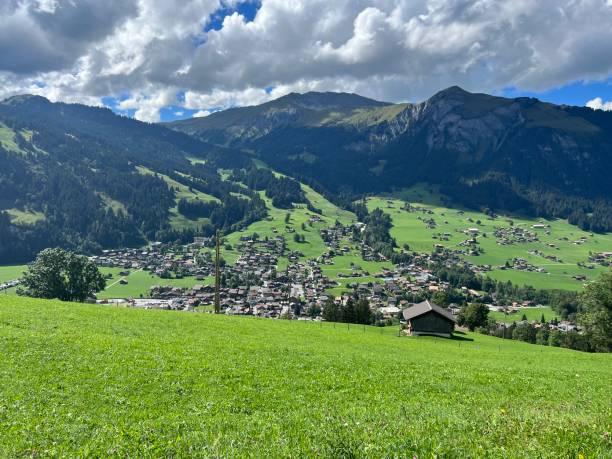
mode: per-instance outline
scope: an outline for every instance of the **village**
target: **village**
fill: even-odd
[[[219,268],[219,305],[222,313],[276,319],[321,320],[323,307],[331,301],[344,306],[352,298],[366,299],[377,324],[390,324],[399,322],[402,310],[421,300],[450,289],[449,283],[439,280],[428,267],[434,262],[441,263],[449,267],[462,266],[480,275],[492,267],[474,265],[462,259],[463,249],[453,250],[438,245],[431,254],[414,253],[410,263],[391,265],[371,274],[352,261],[349,273],[338,273],[335,280],[324,274],[324,267],[334,265],[336,259],[357,250],[364,261],[385,262],[386,258],[365,244],[352,239],[353,232],[362,230],[362,223],[352,225],[339,225],[321,229],[320,234],[328,250],[316,258],[307,259],[298,252],[288,250],[284,235],[261,239],[255,234],[241,236],[239,244],[232,248],[240,254],[233,265],[221,261]],[[212,255],[213,238],[196,238],[192,244],[179,247],[153,243],[145,249],[107,250],[102,255],[89,257],[100,267],[120,268],[121,282],[129,282],[130,271],[145,270],[161,278],[160,283],[151,287],[147,298],[122,298],[97,300],[103,304],[120,304],[135,308],[177,310],[191,312],[212,312],[215,298],[215,286],[211,279],[215,273],[215,261]],[[512,314],[521,308],[542,306],[529,301],[508,303],[493,297],[487,305],[490,310]],[[194,277],[194,284],[190,287],[179,287],[163,284],[163,278]],[[466,301],[479,301],[484,293],[462,286],[460,290]],[[455,317],[460,311],[460,304],[450,303],[446,310]],[[516,269],[532,269],[521,259],[515,259]],[[336,293],[342,279],[346,279],[341,293]],[[568,330],[571,324],[561,324]]]

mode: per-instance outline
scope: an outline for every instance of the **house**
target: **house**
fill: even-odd
[[[456,321],[450,312],[443,308],[426,300],[401,311],[402,315],[407,324],[406,328],[411,335],[434,335],[451,338]]]

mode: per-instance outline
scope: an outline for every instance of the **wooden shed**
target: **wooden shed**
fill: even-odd
[[[403,318],[406,322],[406,328],[411,335],[432,335],[446,337],[452,337],[456,321],[449,311],[426,300],[402,311]]]

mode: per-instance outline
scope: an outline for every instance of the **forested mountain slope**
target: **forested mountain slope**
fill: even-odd
[[[140,245],[147,240],[171,240],[190,237],[170,225],[170,209],[179,204],[178,193],[182,188],[218,199],[205,210],[212,224],[200,230],[211,234],[214,227],[229,228],[256,220],[265,214],[265,207],[256,193],[221,178],[217,169],[242,166],[247,161],[240,153],[224,148],[207,145],[184,134],[116,115],[107,109],[50,102],[44,98],[32,96],[18,96],[0,103],[0,260],[5,263],[26,260],[43,247],[59,245],[86,252],[93,252],[103,248]]]
[[[349,95],[339,95],[335,100],[325,93],[292,94],[261,106],[232,109],[202,118],[171,123],[170,127],[209,142],[253,151],[272,166],[287,173],[317,182],[332,193],[354,196],[361,193],[390,191],[407,187],[417,182],[427,182],[440,185],[443,192],[458,204],[537,215],[564,217],[586,229],[597,231],[612,230],[612,181],[608,172],[612,169],[612,114],[580,107],[558,106],[530,98],[512,99],[469,93],[457,87],[451,87],[418,104],[385,104]]]

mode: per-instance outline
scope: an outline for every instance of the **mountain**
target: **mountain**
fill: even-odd
[[[612,114],[587,108],[554,105],[531,98],[512,99],[468,92],[458,87],[451,87],[418,104],[388,104],[345,94],[332,97],[327,93],[292,94],[260,106],[231,109],[205,117],[171,123],[169,127],[207,142],[250,151],[276,169],[315,182],[332,194],[356,195],[397,190],[422,182],[439,185],[442,191],[459,204],[548,216],[569,217],[572,221],[592,230],[612,230],[612,181],[609,176],[612,165]]]
[[[5,263],[27,260],[44,247],[58,245],[89,253],[105,248],[139,245],[149,240],[170,240],[190,238],[196,232],[212,233],[215,227],[229,228],[260,218],[265,212],[265,207],[257,194],[222,179],[217,169],[242,167],[246,161],[241,153],[225,148],[209,145],[179,132],[115,115],[111,110],[74,104],[54,103],[38,96],[17,96],[0,103],[0,260]],[[207,218],[202,218],[188,231],[173,225],[172,219],[180,217],[177,212],[180,199],[186,197],[197,203],[199,213],[205,212]],[[235,198],[237,192],[245,199]]]
[[[254,158],[315,188],[337,204],[348,206],[365,194],[398,191],[422,181],[436,185],[449,202],[490,212],[501,210],[550,217],[562,217],[590,231],[612,231],[612,113],[545,103],[529,98],[510,99],[470,93],[453,86],[418,104],[388,104],[352,94],[322,93],[291,94],[258,106],[231,109],[205,117],[160,125],[144,123],[118,115],[107,109],[74,104],[52,103],[42,97],[23,95],[0,102],[0,261],[7,263],[27,260],[44,247],[57,245],[88,253],[119,246],[137,246],[147,241],[188,241],[196,234],[211,235],[217,228],[230,233],[268,215],[261,191],[276,208],[289,208],[300,202],[313,212],[317,211],[296,181],[255,166]]]
[[[170,123],[167,126],[199,138],[205,138],[208,142],[225,145],[242,145],[259,139],[280,129],[298,126],[303,127],[324,125],[334,120],[339,122],[359,111],[385,107],[391,105],[353,94],[324,92],[326,93],[309,92],[304,94],[292,93],[261,105],[230,109],[214,113],[206,117],[189,119]]]

